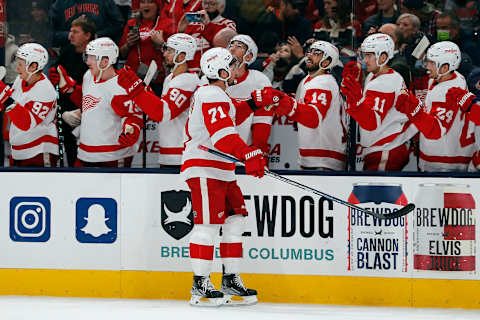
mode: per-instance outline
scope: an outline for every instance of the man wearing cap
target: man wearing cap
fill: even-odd
[[[402,4],[401,13],[410,13],[418,17],[421,23],[420,30],[429,37],[434,37],[436,34],[436,20],[440,13],[433,5],[423,0],[404,0]]]

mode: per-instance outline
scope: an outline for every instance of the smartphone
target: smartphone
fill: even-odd
[[[139,33],[139,27],[136,25],[129,25],[128,28],[129,26],[129,31],[133,33]]]
[[[188,23],[197,22],[201,22],[203,21],[202,16],[201,14],[197,13],[186,13],[186,20]]]

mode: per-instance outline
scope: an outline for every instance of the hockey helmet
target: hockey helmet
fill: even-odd
[[[452,71],[457,70],[460,64],[461,60],[461,53],[459,47],[454,43],[450,41],[442,41],[434,44],[427,50],[426,58],[424,59],[434,62],[437,70],[438,78]],[[440,74],[440,67],[446,63],[449,67],[447,72]]]
[[[229,43],[229,48],[235,40],[242,43],[246,45],[247,49],[245,54],[243,57],[243,63],[245,63],[248,65],[252,64],[256,59],[257,57],[258,52],[258,48],[256,44],[253,39],[249,36],[244,34],[234,36]],[[250,54],[252,54],[252,58],[248,61],[245,61],[246,56]]]
[[[200,66],[202,71],[208,79],[216,79],[226,81],[230,78],[232,72],[231,68],[236,62],[236,60],[228,50],[224,48],[217,47],[207,50],[202,56],[200,62]],[[220,78],[220,70],[225,70],[229,75],[225,78]]]
[[[176,65],[176,60],[177,56],[181,53],[185,53],[185,60],[179,63],[183,63],[193,59],[197,48],[196,41],[192,36],[184,33],[177,33],[172,35],[167,39],[166,46],[171,48],[175,50],[174,62]]]
[[[381,33],[377,33],[369,36],[364,40],[361,46],[361,52],[366,53],[373,53],[375,54],[377,66],[381,67],[386,64],[389,60],[393,58],[394,54],[394,46],[395,48],[394,42],[390,36],[386,34]],[[380,64],[379,59],[382,53],[384,53],[388,56],[384,63]]]
[[[322,52],[323,54],[322,60],[319,63],[319,68],[325,70],[329,70],[338,65],[339,63],[339,52],[336,46],[328,42],[320,40],[318,40],[311,44],[311,45],[308,50],[318,50]],[[330,63],[326,68],[322,67],[322,63],[328,59],[330,58],[331,62]]]
[[[27,72],[29,75],[42,70],[47,65],[48,61],[48,53],[46,49],[41,45],[37,43],[26,43],[19,47],[16,53],[16,57],[25,60],[27,68]],[[28,67],[33,63],[37,63],[37,69],[32,72],[28,72]]]
[[[115,64],[119,55],[119,51],[118,47],[109,37],[103,37],[90,41],[87,45],[85,52],[86,55],[91,55],[96,57],[97,65],[100,69],[99,63],[103,57],[108,57],[109,61],[107,67],[103,68],[105,69],[109,66]]]

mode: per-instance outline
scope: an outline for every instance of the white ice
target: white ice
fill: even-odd
[[[190,307],[186,301],[151,300],[115,299],[61,298],[51,297],[32,297],[4,296],[0,299],[0,320],[100,320],[159,320],[163,319],[184,320],[210,320],[217,319],[234,320],[238,319],[265,320],[301,320],[308,319],[333,320],[346,319],[371,320],[375,319],[402,320],[433,319],[431,320],[452,319],[459,320],[480,319],[480,310],[442,309],[426,309],[379,307],[365,307],[297,304],[284,304],[262,303],[253,306],[243,307],[231,307],[209,308]]]

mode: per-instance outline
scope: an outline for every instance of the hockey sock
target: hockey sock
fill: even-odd
[[[215,225],[195,225],[192,231],[192,234],[190,240],[190,255],[192,266],[193,271],[195,275],[202,276],[209,276],[213,259],[214,251],[214,240],[219,230],[219,226]]]
[[[235,215],[227,218],[223,226],[223,234],[222,239],[220,245],[220,255],[222,259],[224,268],[224,273],[228,274],[233,273],[237,274],[240,273],[240,263],[243,256],[242,237],[243,232],[245,223],[245,217],[241,215]]]

